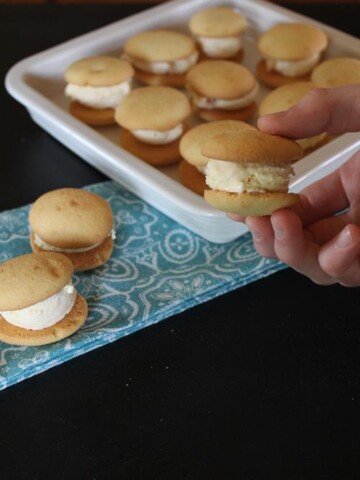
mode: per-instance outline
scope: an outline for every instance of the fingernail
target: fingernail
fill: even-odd
[[[348,247],[352,244],[352,240],[349,228],[347,226],[340,234],[337,240],[336,241],[336,247],[340,249],[343,249]]]
[[[284,235],[284,230],[280,227],[272,220],[271,221],[275,236],[277,239],[281,239]]]

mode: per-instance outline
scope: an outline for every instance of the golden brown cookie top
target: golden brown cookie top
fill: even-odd
[[[190,31],[196,36],[200,36],[218,38],[237,36],[245,30],[247,26],[246,18],[239,12],[229,7],[220,7],[222,6],[204,9],[199,11],[190,19],[189,26]]]
[[[206,158],[241,163],[281,164],[287,164],[292,163],[300,159],[303,154],[301,147],[294,141],[283,137],[267,134],[255,129],[253,130],[247,130],[235,133],[227,133],[215,136],[203,146],[201,152]]]
[[[50,297],[62,289],[65,285],[69,283],[73,272],[73,265],[71,261],[60,253],[33,253],[16,257],[0,264],[0,311],[10,311],[23,309],[42,301]]]
[[[48,192],[37,199],[31,208],[29,216],[30,229],[44,241],[53,246],[60,248],[87,248],[102,242],[110,233],[113,226],[113,216],[109,203],[101,197],[93,193],[81,189],[71,188],[63,188]]]
[[[188,99],[185,94],[171,87],[159,86],[150,86],[136,89],[126,96],[118,107],[115,112],[115,120],[123,127],[129,130],[144,129],[163,131],[169,130],[182,123],[187,119],[191,112],[191,107]]]
[[[324,32],[320,29],[310,24],[294,23],[280,23],[271,28],[260,36],[258,43],[259,50],[264,57],[269,59],[289,61],[296,61],[305,59],[310,57],[325,50],[328,44],[328,39]]]
[[[106,56],[95,56],[82,59],[72,64],[66,69],[65,76],[66,82],[82,86],[87,86],[100,87],[116,85],[121,83],[128,79],[132,78],[134,71],[129,62],[114,57]]]
[[[340,57],[327,60],[318,65],[312,72],[311,80],[319,87],[330,88],[360,83],[360,59],[347,57]]]
[[[221,60],[210,60],[201,62],[190,69],[187,75],[187,87],[193,92],[199,95],[211,98],[230,99],[239,98],[249,93],[256,87],[256,79],[248,69],[241,65],[234,62]]]
[[[135,35],[127,40],[124,45],[123,50],[125,54],[140,60],[147,62],[171,62],[189,57],[196,49],[196,43],[190,36],[173,30],[158,29],[145,31]]]

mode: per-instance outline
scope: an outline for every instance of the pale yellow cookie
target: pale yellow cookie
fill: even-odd
[[[191,68],[187,75],[187,86],[191,92],[193,92],[200,96],[212,98],[216,98],[230,100],[244,96],[250,93],[256,86],[256,82],[255,78],[247,68],[234,62],[223,60],[209,60],[200,63]]]
[[[87,125],[97,127],[114,125],[116,123],[114,116],[115,112],[113,108],[100,109],[96,109],[83,105],[76,101],[71,101],[69,108],[70,113],[79,120],[87,124]]]
[[[270,215],[275,211],[282,208],[289,208],[298,202],[299,198],[298,194],[277,192],[259,193],[231,193],[222,191],[210,190],[205,190],[204,195],[205,200],[216,209],[226,212],[236,214],[243,216],[263,216]]]
[[[200,10],[191,17],[189,24],[189,29],[193,35],[216,38],[238,36],[246,30],[248,24],[245,17],[239,12],[232,8],[224,6],[219,6]]]
[[[209,158],[238,163],[264,164],[265,163],[274,165],[292,163],[300,159],[303,155],[302,149],[295,141],[279,136],[267,134],[256,129],[250,129],[238,132],[221,134],[215,136],[203,145],[201,151],[203,155]]]
[[[171,62],[189,57],[196,49],[196,43],[190,36],[173,30],[159,29],[155,30],[150,30],[142,32],[133,36],[126,41],[123,48],[124,54],[130,58],[133,58],[147,62]]]
[[[88,270],[99,266],[104,263],[110,258],[113,248],[112,232],[113,226],[113,216],[109,203],[101,197],[93,193],[81,189],[69,188],[63,188],[46,193],[37,199],[30,210],[29,219],[31,233],[31,246],[34,252],[51,251],[58,251],[73,261],[76,270]]]
[[[44,300],[60,290],[69,283],[74,269],[70,260],[58,253],[47,253],[45,254],[28,254],[13,258],[5,262],[0,264],[0,311],[20,310]]]
[[[169,130],[184,122],[188,118],[191,113],[191,108],[190,103],[186,95],[179,91],[169,87],[159,86],[157,87],[144,87],[134,90],[128,95],[124,99],[115,112],[115,119],[120,126],[129,130],[144,129],[160,131],[164,131]]]
[[[340,57],[327,60],[318,65],[312,72],[311,79],[318,87],[327,88],[331,88],[356,84],[360,84],[360,58]]]
[[[258,48],[263,57],[276,60],[293,61],[298,61],[308,58],[325,50],[328,44],[328,40],[326,34],[320,29],[310,24],[296,23],[280,23],[269,29],[260,36],[258,42]]]
[[[119,84],[132,77],[135,72],[129,62],[114,57],[106,56],[94,56],[82,59],[70,65],[65,72],[65,79],[67,83],[83,86],[104,87]]]

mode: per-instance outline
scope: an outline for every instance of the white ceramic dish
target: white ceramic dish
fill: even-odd
[[[177,180],[176,166],[157,170],[118,147],[118,127],[94,130],[73,118],[67,111],[67,101],[63,94],[65,85],[63,75],[65,67],[77,59],[90,55],[108,53],[118,54],[125,39],[139,31],[157,27],[168,27],[186,30],[187,19],[198,9],[225,3],[239,9],[248,18],[250,25],[245,41],[245,65],[253,70],[259,58],[255,44],[258,33],[281,21],[303,21],[318,25],[326,31],[331,41],[328,56],[345,55],[356,56],[360,48],[360,40],[290,11],[260,0],[235,0],[228,2],[216,0],[176,0],[147,10],[104,27],[27,58],[11,68],[6,77],[6,87],[9,93],[27,108],[34,121],[86,161],[167,215],[208,240],[218,243],[231,241],[247,231],[244,226],[231,221],[222,213],[214,210],[204,200],[181,185]],[[338,138],[295,164],[296,175],[291,186],[292,191],[297,191],[334,170],[351,156],[360,146],[360,134],[348,134]],[[266,89],[262,87],[260,98],[266,93]]]

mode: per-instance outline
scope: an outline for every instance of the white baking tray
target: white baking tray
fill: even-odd
[[[238,8],[248,18],[250,26],[245,39],[245,58],[243,63],[253,71],[259,58],[256,48],[256,37],[263,31],[280,21],[303,21],[318,25],[328,33],[331,42],[327,56],[346,55],[357,56],[360,49],[360,40],[290,11],[260,0],[234,0],[228,3],[216,0],[175,0],[147,10],[104,27],[27,58],[11,68],[6,77],[6,87],[9,93],[27,108],[34,121],[91,165],[118,182],[170,217],[208,240],[218,243],[231,241],[246,232],[246,227],[230,220],[224,214],[213,209],[199,196],[188,190],[178,182],[176,166],[158,170],[148,165],[119,147],[118,143],[119,127],[94,130],[70,116],[67,110],[68,103],[63,94],[65,84],[63,78],[64,70],[70,63],[89,55],[109,53],[118,55],[126,38],[137,32],[156,27],[168,27],[185,30],[188,18],[198,9],[214,5],[225,4]],[[348,134],[340,137],[295,164],[296,175],[291,186],[292,191],[297,191],[334,170],[345,161],[359,148],[360,138],[359,134]],[[262,86],[259,100],[268,91]]]

